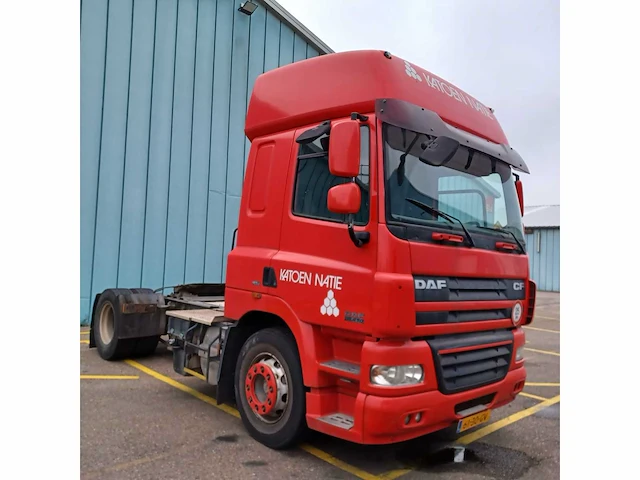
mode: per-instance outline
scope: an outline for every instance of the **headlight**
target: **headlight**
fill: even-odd
[[[516,356],[515,361],[517,362],[522,360],[523,358],[523,352],[524,346],[521,346],[517,348],[516,352]]]
[[[370,379],[373,384],[385,386],[401,386],[420,383],[423,378],[423,369],[421,365],[383,366],[385,365],[375,365],[371,367],[370,374]]]

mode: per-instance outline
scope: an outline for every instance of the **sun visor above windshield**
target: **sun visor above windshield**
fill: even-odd
[[[530,173],[527,165],[518,153],[510,146],[503,144],[497,144],[445,123],[438,114],[434,112],[405,101],[394,99],[377,99],[376,104],[376,116],[383,122],[420,133],[433,136],[444,136],[452,138],[468,148],[484,153],[504,162],[512,167],[525,173]]]

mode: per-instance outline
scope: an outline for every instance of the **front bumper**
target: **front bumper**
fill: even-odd
[[[314,389],[307,393],[307,423],[310,428],[349,441],[366,444],[387,444],[401,442],[447,428],[479,408],[495,409],[513,401],[523,388],[526,378],[526,371],[523,360],[515,361],[515,351],[525,344],[524,332],[519,328],[511,331],[514,339],[509,344],[511,360],[500,379],[492,380],[492,375],[477,377],[474,385],[465,385],[464,390],[454,389],[442,382],[446,371],[448,382],[505,367],[504,362],[495,361],[495,367],[488,368],[491,363],[486,360],[497,360],[505,355],[498,352],[509,341],[501,334],[492,335],[482,332],[452,336],[444,341],[389,340],[364,342],[361,352],[359,377],[346,383],[339,380],[330,386]],[[422,365],[425,373],[423,383],[396,387],[382,387],[371,384],[369,377],[371,365]],[[326,421],[326,416],[343,413],[353,421],[348,429]],[[474,354],[474,359],[462,358],[470,352]],[[462,362],[463,367],[456,372],[456,362]],[[462,369],[469,365],[476,366],[471,371]],[[420,421],[416,422],[415,415],[420,412]],[[496,353],[485,357],[490,349]],[[441,363],[446,357],[448,365]],[[404,422],[409,415],[410,421]]]
[[[362,444],[382,444],[393,443],[407,440],[449,427],[464,416],[455,412],[458,405],[488,395],[495,394],[492,401],[487,405],[489,409],[494,409],[511,402],[523,388],[526,377],[526,368],[522,367],[509,371],[504,379],[494,384],[455,394],[445,395],[437,390],[398,397],[384,397],[360,394],[365,396],[362,412],[363,419]],[[415,422],[415,414],[420,412],[422,417],[419,422]],[[406,416],[411,415],[411,421],[405,425]]]

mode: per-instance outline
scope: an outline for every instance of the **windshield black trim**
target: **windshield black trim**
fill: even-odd
[[[445,136],[455,139],[462,145],[486,154],[513,167],[525,173],[530,173],[528,167],[520,155],[509,145],[494,143],[447,124],[441,118],[437,113],[406,101],[390,98],[376,100],[376,116],[383,122],[419,133],[434,136]]]
[[[432,238],[433,233],[449,233],[453,232],[463,235],[464,233],[460,227],[454,224],[448,225],[443,224],[431,226],[405,223],[387,218],[386,225],[390,233],[402,240],[442,245],[441,242]],[[475,248],[498,252],[496,248],[496,243],[502,240],[506,241],[513,242],[513,238],[509,234],[505,233],[504,235],[499,232],[482,232],[477,230],[472,227],[468,227],[473,238]],[[518,249],[511,252],[503,251],[498,251],[504,254],[516,254],[514,255],[526,254],[526,245],[524,253]]]

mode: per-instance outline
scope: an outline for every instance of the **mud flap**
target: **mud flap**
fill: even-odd
[[[95,347],[95,342],[93,326],[97,315],[96,308],[101,296],[109,290],[113,292],[117,299],[114,308],[120,325],[117,331],[117,339],[128,339],[158,336],[166,333],[167,322],[165,312],[162,308],[165,304],[164,296],[153,292],[151,289],[108,289],[97,295],[94,302],[91,321],[90,338],[89,347]]]
[[[95,342],[94,329],[93,329],[96,311],[96,308],[100,298],[100,294],[96,294],[93,304],[92,309],[90,324],[90,329],[89,348],[95,348],[96,346]]]
[[[240,351],[245,341],[248,336],[246,331],[238,324],[234,324],[229,326],[227,334],[222,345],[218,375],[216,399],[218,404],[231,403],[235,402],[235,394],[234,381],[236,362]]]

